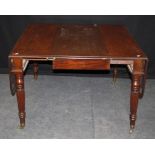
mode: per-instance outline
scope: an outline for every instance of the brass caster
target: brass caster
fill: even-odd
[[[131,135],[134,131],[134,126],[131,126],[129,132]]]
[[[134,129],[130,129],[129,132],[131,135],[134,131]]]
[[[21,124],[17,127],[20,129],[24,129],[25,125],[24,123]]]

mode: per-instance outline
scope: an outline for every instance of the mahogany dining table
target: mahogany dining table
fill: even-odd
[[[121,64],[126,66],[131,74],[131,82],[130,105],[130,133],[132,133],[135,126],[139,98],[143,97],[146,79],[148,62],[148,58],[147,57],[131,35],[126,27],[122,25],[94,24],[87,25],[85,24],[63,24],[41,23],[35,23],[28,26],[18,40],[9,55],[9,65],[10,69],[9,73],[10,81],[10,87],[12,95],[16,94],[18,106],[20,123],[20,128],[24,128],[25,124],[25,118],[26,114],[25,109],[25,101],[24,78],[24,72],[29,62],[33,62],[34,79],[37,79],[38,73],[38,61],[50,61],[51,63],[52,69],[57,70],[88,70],[86,71],[95,70],[110,70],[112,65],[117,65]],[[113,74],[116,74],[116,68]]]

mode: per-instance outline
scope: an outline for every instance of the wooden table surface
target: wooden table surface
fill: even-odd
[[[97,57],[120,58],[135,58],[139,57],[142,58],[146,58],[145,54],[134,40],[132,36],[128,32],[127,28],[123,26],[107,25],[64,25],[42,24],[33,24],[28,27],[23,34],[19,39],[12,51],[12,55],[28,57],[34,58],[39,57],[64,57],[93,57]]]
[[[37,79],[38,70],[38,66],[37,61],[52,61],[53,65],[53,69],[69,69],[92,70],[110,70],[110,64],[122,64],[127,66],[132,76],[131,86],[130,105],[130,131],[132,132],[135,126],[136,116],[137,115],[138,99],[143,97],[144,92],[147,69],[148,59],[147,57],[139,46],[134,39],[129,33],[126,27],[119,25],[99,25],[95,24],[89,25],[61,24],[31,24],[27,28],[18,40],[15,45],[9,56],[10,68],[10,83],[11,91],[14,96],[16,92],[19,111],[20,124],[21,128],[25,126],[25,102],[24,79],[24,71],[29,61],[34,61],[34,75]],[[116,73],[116,70],[113,71]]]

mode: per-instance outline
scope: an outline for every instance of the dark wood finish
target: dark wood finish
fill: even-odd
[[[118,58],[128,58],[126,59],[133,58],[137,59],[138,57],[146,59],[145,55],[134,40],[129,34],[126,28],[122,26],[104,25],[65,25],[43,24],[33,24],[28,27],[20,38],[17,42],[14,48],[11,53],[12,56],[20,57],[40,58],[63,57],[92,57],[92,58],[96,57],[103,58],[107,57]]]
[[[110,61],[105,59],[106,60],[90,59],[78,59],[80,60],[76,59],[63,59],[59,58],[61,59],[57,59],[53,61],[53,69],[68,69],[72,70],[70,69],[77,70],[109,70],[110,68]]]
[[[23,128],[25,125],[25,98],[24,83],[24,77],[22,73],[16,73],[16,79],[17,93],[16,91],[18,105],[19,113],[20,124],[20,128]]]
[[[53,61],[53,69],[67,69],[90,70],[110,70],[110,64],[116,65],[121,64],[127,66],[132,75],[131,86],[130,109],[130,127],[132,132],[135,125],[138,103],[139,98],[142,98],[144,92],[147,70],[148,59],[144,53],[124,26],[116,25],[81,25],[69,24],[65,25],[57,24],[31,24],[25,31],[19,39],[10,54],[9,57],[11,64],[10,74],[15,76],[15,80],[10,80],[11,86],[11,90],[17,95],[18,106],[19,110],[20,126],[24,128],[25,122],[25,104],[24,81],[24,76],[23,74],[27,64],[28,64],[29,60],[34,61],[34,76],[36,80],[38,73],[38,68],[37,61]],[[15,81],[16,88],[14,92],[13,90],[13,81]],[[114,69],[114,79],[117,73]]]
[[[131,90],[130,105],[130,121],[131,133],[133,128],[134,130],[136,118],[137,116],[137,112],[138,102],[140,90],[140,81],[141,75],[132,75],[132,81]]]

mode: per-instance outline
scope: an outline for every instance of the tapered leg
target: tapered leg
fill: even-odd
[[[24,77],[23,73],[15,73],[16,77],[16,93],[18,105],[19,115],[20,122],[20,126],[18,127],[23,128],[24,128],[25,124],[25,114],[26,116],[25,109],[25,98],[24,83]]]
[[[140,91],[140,85],[141,75],[132,75],[132,79],[131,90],[130,105],[130,133],[132,133],[134,128],[135,128],[135,125],[137,114],[138,103]]]
[[[33,69],[34,75],[34,79],[37,80],[38,76],[38,63],[34,62],[36,63],[33,63]]]

